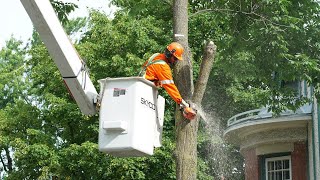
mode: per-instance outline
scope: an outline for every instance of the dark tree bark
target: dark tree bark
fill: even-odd
[[[13,169],[12,158],[11,159],[9,148],[5,148],[6,155],[7,159],[7,164],[8,162],[7,167],[7,169],[10,173]]]
[[[179,42],[185,48],[185,52],[183,56],[184,61],[178,63],[174,68],[174,74],[175,82],[184,100],[192,100],[199,108],[206,88],[209,75],[212,68],[216,47],[213,42],[209,42],[206,46],[200,72],[199,78],[196,84],[195,92],[193,82],[191,56],[190,49],[188,45],[188,0],[175,0],[173,8],[174,19],[174,41]],[[176,176],[178,180],[196,180],[197,176],[197,138],[199,117],[192,121],[184,119],[178,107],[176,110],[175,116],[176,126],[176,150],[175,154],[176,158]]]
[[[13,169],[13,161],[10,155],[10,151],[8,147],[4,147],[3,149],[5,153],[5,155],[1,155],[0,158],[2,166],[3,166],[3,170],[7,172],[11,172]],[[5,162],[5,158],[6,160],[8,162]],[[2,152],[1,150],[0,152]]]

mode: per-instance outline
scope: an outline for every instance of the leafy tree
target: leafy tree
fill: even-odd
[[[219,27],[216,31],[224,33],[221,40],[225,42],[217,60],[217,65],[227,79],[231,80],[232,84],[227,87],[227,92],[235,101],[257,107],[268,104],[275,112],[279,112],[286,108],[294,109],[306,101],[302,97],[299,101],[293,100],[297,97],[293,89],[282,87],[283,82],[290,82],[303,79],[307,79],[310,84],[317,84],[314,74],[317,74],[318,70],[316,59],[317,44],[315,38],[311,35],[318,32],[317,28],[319,25],[316,11],[319,11],[319,4],[312,1],[304,1],[303,3],[296,1],[258,1],[254,3],[243,1],[244,2],[216,3],[208,3],[194,11],[193,19],[201,16],[214,18]],[[225,17],[231,19],[231,21],[224,21]],[[311,41],[315,43],[308,43]]]
[[[204,103],[207,109],[213,109],[215,117],[223,122],[216,121],[223,129],[226,125],[226,120],[230,117],[237,113],[267,105],[268,104],[272,112],[278,113],[287,108],[294,110],[302,104],[306,102],[306,99],[300,97],[297,99],[296,89],[289,88],[285,88],[284,84],[299,80],[306,79],[310,85],[319,86],[315,75],[319,73],[318,68],[317,39],[313,35],[318,33],[319,19],[317,18],[319,10],[319,3],[311,1],[254,1],[256,2],[244,1],[239,2],[233,1],[222,1],[216,2],[192,1],[197,5],[192,9],[191,21],[197,21],[197,19],[209,19],[212,21],[201,21],[202,34],[206,36],[213,36],[217,43],[218,47],[223,47],[219,52],[215,66],[211,76],[209,88],[207,92],[208,97]]]
[[[15,115],[10,112],[11,111],[10,107],[14,106],[15,103],[20,102],[22,106],[26,106],[31,107],[27,103],[29,102],[26,91],[27,87],[28,89],[29,84],[26,78],[24,78],[25,65],[23,61],[25,57],[25,50],[22,46],[22,42],[17,40],[13,38],[11,38],[6,42],[6,46],[0,50],[0,90],[1,88],[0,95],[0,140],[1,164],[5,172],[10,172],[14,169],[13,160],[12,154],[10,153],[12,150],[12,146],[11,142],[17,137],[24,137],[25,127],[19,124],[19,122],[14,119]],[[25,109],[21,109],[21,115],[23,115]],[[11,135],[13,131],[16,136]],[[18,111],[18,108],[14,108],[14,110]]]
[[[0,56],[1,82],[0,86],[1,90],[0,95],[1,99],[0,104],[0,108],[4,108],[8,104],[14,102],[14,99],[19,97],[24,98],[25,92],[22,92],[26,86],[23,82],[22,76],[25,69],[24,62],[23,64],[25,50],[23,49],[21,41],[18,41],[13,38],[6,42],[6,47],[2,48],[0,52]]]

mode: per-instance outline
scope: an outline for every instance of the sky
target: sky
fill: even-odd
[[[25,42],[31,37],[32,33],[33,27],[32,23],[20,1],[21,0],[0,0],[0,48],[4,47],[5,41],[10,39],[11,35],[17,39],[21,40]],[[109,7],[109,0],[60,0],[66,2],[71,2],[77,4],[79,7],[75,12],[71,14],[71,17],[79,17],[88,16],[88,9],[92,8],[97,9],[106,13],[106,14],[111,16],[115,9],[114,7]]]

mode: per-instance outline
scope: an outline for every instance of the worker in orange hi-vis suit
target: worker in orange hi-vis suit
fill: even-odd
[[[179,92],[179,91],[174,83],[171,70],[170,65],[174,65],[178,60],[183,60],[182,56],[184,49],[180,43],[173,42],[167,46],[163,54],[158,53],[154,54],[150,57],[148,61],[146,61],[140,74],[142,74],[145,70],[143,77],[148,80],[154,82],[156,86],[161,86],[167,91],[170,96],[180,107],[183,111],[183,115],[188,119],[194,119],[196,112],[190,106],[187,102],[183,100]]]

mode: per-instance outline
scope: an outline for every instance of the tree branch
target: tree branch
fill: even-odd
[[[7,167],[9,172],[11,172],[13,169],[13,164],[12,159],[10,155],[10,152],[8,147],[3,148],[5,149],[7,160],[8,163]]]
[[[3,170],[7,172],[8,171],[6,167],[6,165],[2,156],[3,155],[0,155],[0,159],[3,167],[5,169]]]
[[[192,99],[192,102],[198,105],[200,105],[201,102],[205,92],[209,76],[213,65],[214,59],[216,52],[217,46],[211,41],[209,41],[206,45],[204,49],[204,56],[201,64],[199,76],[195,86],[195,88]]]
[[[271,24],[278,26],[289,28],[291,26],[281,24],[274,22],[266,17],[260,14],[253,12],[255,11],[249,12],[240,11],[229,9],[221,9],[217,8],[215,9],[206,9],[200,10],[196,12],[189,16],[189,18],[191,18],[197,15],[204,13],[212,12],[215,11],[226,12],[239,13],[247,15],[253,15],[258,17],[261,19],[255,19],[253,20],[259,21],[263,21],[264,23],[269,22]]]

